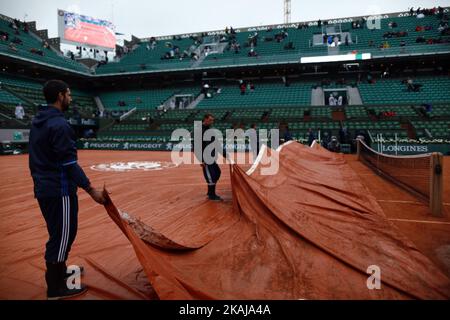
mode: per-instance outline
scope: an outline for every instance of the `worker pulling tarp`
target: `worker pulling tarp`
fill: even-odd
[[[182,245],[127,214],[121,213],[114,205],[108,195],[107,212],[131,242],[150,282],[160,299],[450,299],[450,280],[402,234],[386,217],[375,199],[340,154],[331,153],[322,148],[309,148],[297,143],[290,143],[276,151],[269,149],[268,153],[259,158],[260,163],[247,172],[237,165],[232,165],[231,176],[233,199],[233,211],[222,217],[223,223],[219,232],[213,228],[203,230],[204,221],[193,221],[188,232],[205,234],[205,241],[190,246],[186,238]],[[279,161],[278,173],[264,176],[264,163],[269,163],[268,158]],[[209,210],[214,214],[215,204],[209,204],[202,209]],[[187,231],[182,237],[191,237]]]

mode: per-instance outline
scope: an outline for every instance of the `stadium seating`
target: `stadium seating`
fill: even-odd
[[[439,138],[444,139],[450,140],[450,121],[411,121],[416,130],[418,138],[427,139]],[[431,134],[429,136],[426,131],[427,131]]]
[[[7,105],[14,105],[14,106],[20,103],[23,103],[23,101],[19,99],[11,93],[4,90],[0,89],[0,103]]]
[[[142,42],[132,51],[126,55],[118,62],[112,62],[106,65],[103,65],[96,70],[97,74],[117,73],[134,71],[155,70],[168,70],[174,68],[189,68],[193,62],[192,62],[190,58],[186,58],[182,60],[178,59],[161,59],[162,56],[170,50],[169,44],[173,46],[178,46],[181,52],[188,50],[193,43],[193,39],[185,39],[166,41],[165,40],[157,41],[154,49],[151,49],[150,42]],[[145,69],[143,69],[143,65],[145,65]]]
[[[58,54],[52,50],[43,48],[41,39],[36,35],[19,30],[19,34],[17,36],[14,30],[9,26],[11,22],[0,18],[0,30],[9,34],[9,41],[0,40],[0,54],[6,54],[28,59],[38,63],[44,63],[48,65],[60,68],[63,68],[75,71],[86,73],[90,72],[87,67],[77,62]],[[12,50],[9,46],[12,41],[15,37],[21,40],[23,44],[14,44],[16,51]],[[34,48],[43,51],[43,56],[30,52],[30,50]]]
[[[4,86],[8,87],[21,102],[21,100],[30,101],[36,104],[46,104],[42,91],[43,85],[41,82],[15,77],[0,75],[0,83]],[[71,89],[72,100],[72,106],[76,105],[79,112],[89,118],[96,109],[92,94],[75,89]]]
[[[444,105],[436,105],[432,106],[432,110],[429,112],[429,116],[432,118],[445,117],[450,117],[450,105],[446,104]]]
[[[196,96],[200,93],[200,88],[196,87],[180,87],[176,88],[157,89],[145,90],[123,91],[104,92],[99,94],[100,99],[105,107],[110,110],[125,109],[132,109],[136,107],[139,110],[149,110],[154,109],[162,104],[175,94],[184,94]],[[119,101],[125,102],[126,106],[120,106]]]
[[[224,108],[240,108],[245,107],[252,108],[254,107],[259,108],[265,106],[271,107],[276,106],[291,106],[310,105],[311,101],[311,84],[295,82],[288,87],[284,86],[280,79],[280,82],[266,83],[255,83],[255,91],[246,90],[245,95],[242,95],[237,82],[235,85],[229,85],[218,86],[222,89],[220,94],[216,94],[210,99],[205,99],[201,101],[197,108],[203,109]]]
[[[416,104],[440,102],[446,102],[450,101],[450,77],[434,77],[432,78],[426,78],[414,79],[415,83],[423,85],[418,92],[408,92],[406,85],[402,83],[402,79],[386,79],[380,80],[373,84],[363,83],[359,84],[360,93],[364,104],[393,104],[411,103]]]
[[[242,95],[238,80],[220,80],[210,83],[212,95],[201,100],[193,109],[181,110],[169,108],[170,98],[176,95],[189,95],[195,98],[200,97],[201,83],[177,85],[129,90],[113,89],[97,92],[85,92],[73,89],[72,95],[82,114],[92,114],[96,107],[93,97],[98,96],[105,107],[107,118],[112,114],[114,119],[106,119],[98,135],[98,140],[169,142],[172,131],[178,128],[193,129],[193,121],[202,119],[205,113],[211,113],[216,117],[215,127],[223,132],[227,129],[236,128],[248,129],[254,123],[258,129],[272,129],[287,125],[295,138],[305,142],[308,129],[327,131],[336,136],[343,127],[349,128],[352,138],[358,130],[367,130],[372,137],[382,134],[384,138],[449,139],[450,99],[450,77],[442,76],[413,78],[414,82],[422,85],[419,92],[410,92],[400,78],[380,78],[374,74],[375,83],[369,84],[365,82],[357,84],[362,100],[362,105],[337,107],[321,106],[311,106],[312,89],[324,80],[308,76],[304,79],[291,77],[290,86],[285,86],[281,79],[254,80],[254,90],[247,89]],[[180,70],[194,68],[213,68],[244,65],[299,63],[300,57],[334,54],[371,52],[374,57],[407,53],[435,53],[450,48],[450,44],[417,44],[416,40],[419,35],[432,40],[440,37],[437,27],[439,20],[437,16],[428,16],[422,19],[413,16],[381,19],[381,29],[352,29],[349,21],[340,25],[343,31],[351,33],[351,41],[348,46],[342,43],[338,50],[332,50],[325,44],[312,46],[311,42],[315,34],[320,34],[328,26],[319,27],[311,24],[308,28],[288,28],[276,27],[272,30],[258,30],[258,44],[253,48],[258,54],[257,58],[248,56],[250,38],[255,35],[255,31],[238,31],[234,37],[241,47],[238,53],[228,46],[223,53],[211,53],[204,60],[196,62],[190,58],[161,59],[171,48],[178,47],[181,53],[189,53],[200,46],[196,37],[171,38],[156,41],[154,47],[147,41],[141,41],[118,62],[111,62],[98,68],[96,74],[104,76],[114,73]],[[0,75],[0,114],[14,116],[14,107],[19,103],[23,104],[28,114],[33,112],[32,104],[45,103],[42,93],[42,82],[20,77]],[[18,56],[61,68],[84,72],[89,69],[44,48],[44,57],[28,52],[32,48],[42,48],[41,40],[34,35],[20,31],[19,37],[23,42],[16,53],[9,48],[9,42],[0,41],[0,52]],[[330,74],[330,85],[321,83],[323,89],[345,89],[347,85],[336,82],[338,76]],[[14,39],[14,31],[9,26],[9,21],[0,19],[0,30],[8,32]],[[408,33],[405,37],[383,38],[386,32],[404,31]],[[121,122],[117,115],[134,108],[138,109]],[[418,25],[432,27],[426,31],[415,31]],[[278,42],[273,38],[282,32],[285,38]],[[389,42],[390,48],[380,49],[380,45],[385,41]],[[222,44],[227,45],[231,37],[227,35]],[[396,22],[398,26],[394,28],[389,27],[389,22]],[[289,43],[293,43],[293,49],[284,48]],[[432,105],[427,111],[424,104]],[[406,45],[400,47],[402,40]],[[165,109],[159,108],[163,104]]]
[[[352,119],[356,118],[360,119],[364,118],[368,118],[368,115],[366,110],[364,106],[346,106],[345,109],[345,111],[347,119]]]
[[[344,39],[341,39],[342,43],[336,53],[361,52],[372,53],[373,56],[383,56],[391,54],[414,53],[428,53],[442,51],[448,51],[448,44],[436,44],[416,43],[417,37],[422,36],[427,40],[432,39],[438,39],[440,35],[437,29],[439,21],[438,16],[428,16],[422,19],[418,19],[414,16],[387,18],[381,19],[380,29],[370,29],[366,27],[359,29],[352,29],[349,21],[341,24],[342,31],[351,32],[351,39],[348,46],[344,44]],[[249,38],[255,35],[255,31],[247,32],[236,32],[235,40],[242,46],[238,54],[228,46],[223,53],[211,54],[207,55],[204,61],[200,63],[199,67],[205,68],[240,65],[254,65],[271,63],[298,62],[301,57],[316,55],[328,55],[328,48],[326,44],[312,46],[313,34],[322,32],[322,28],[313,25],[307,28],[285,28],[285,38],[279,42],[274,39],[277,34],[281,33],[284,29],[263,30],[258,32],[257,46],[253,49],[258,53],[258,57],[249,57]],[[187,38],[178,40],[159,40],[154,50],[147,48],[149,42],[143,42],[118,62],[110,63],[97,69],[98,74],[116,73],[149,70],[163,70],[192,68],[193,62],[190,58],[183,59],[161,60],[161,56],[169,50],[168,44],[179,46],[181,52],[188,49],[193,43],[193,39]],[[394,37],[383,39],[384,33],[404,31],[408,34],[403,37]],[[430,30],[416,32],[416,26],[432,26]],[[390,48],[380,49],[380,45],[387,41]],[[293,45],[294,49],[284,49],[290,41]],[[398,26],[394,28],[389,27],[389,22],[396,22]],[[226,37],[225,43],[231,40],[230,35],[221,35]],[[406,46],[399,46],[403,40]],[[448,40],[449,36],[441,38]],[[144,64],[146,69],[140,67]],[[273,39],[266,42],[265,39]],[[372,40],[373,44],[369,44]]]

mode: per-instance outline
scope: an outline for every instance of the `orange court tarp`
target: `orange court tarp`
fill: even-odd
[[[382,209],[341,154],[332,153],[320,147],[310,148],[297,143],[289,143],[276,150],[262,150],[256,164],[246,173],[238,164],[230,166],[233,210],[221,211],[222,204],[218,203],[200,208],[186,208],[186,213],[178,212],[180,216],[192,214],[195,210],[203,212],[187,223],[178,224],[171,221],[172,232],[168,236],[134,217],[132,212],[122,212],[116,208],[108,195],[107,212],[131,243],[150,283],[160,299],[450,299],[450,280],[402,234],[396,226],[387,219]],[[381,282],[379,290],[369,286],[372,267],[378,268]],[[279,167],[276,174],[266,175],[263,170],[276,161]],[[160,216],[155,225],[164,225],[164,216]],[[152,214],[150,207],[147,215]]]

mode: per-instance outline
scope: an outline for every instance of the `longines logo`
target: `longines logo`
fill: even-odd
[[[428,146],[426,145],[423,146],[419,145],[407,145],[399,146],[391,145],[385,146],[384,144],[383,148],[383,152],[409,152],[424,153],[428,153]]]

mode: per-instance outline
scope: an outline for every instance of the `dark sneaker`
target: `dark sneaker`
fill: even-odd
[[[82,284],[80,289],[74,289],[62,288],[57,291],[59,292],[48,293],[47,295],[47,299],[50,300],[58,300],[75,297],[83,294],[87,291],[87,287],[83,285]]]
[[[208,198],[209,200],[214,201],[220,201],[224,200],[219,196],[215,195],[209,195]]]

